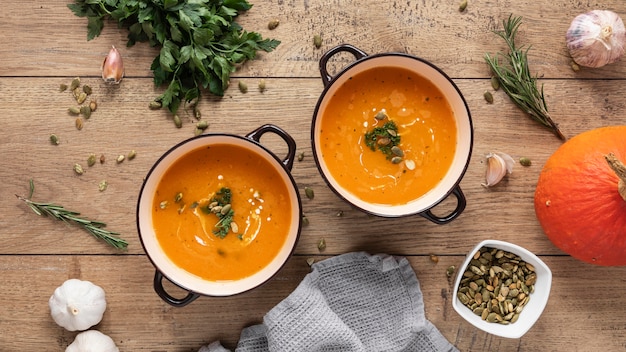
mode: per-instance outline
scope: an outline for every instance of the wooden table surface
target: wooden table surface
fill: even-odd
[[[147,104],[163,90],[153,85],[149,67],[158,50],[145,44],[125,47],[127,31],[107,22],[100,38],[86,41],[86,19],[75,17],[62,1],[4,0],[0,17],[0,215],[0,351],[63,351],[76,335],[56,325],[49,315],[48,300],[54,289],[69,277],[92,281],[105,289],[108,305],[104,318],[96,328],[112,337],[122,351],[196,351],[201,345],[217,340],[233,350],[243,327],[261,322],[264,314],[289,294],[310,270],[307,258],[322,259],[355,250],[406,256],[416,272],[424,297],[426,316],[460,351],[626,351],[626,268],[596,267],[576,261],[553,246],[541,230],[534,213],[533,193],[543,163],[563,142],[519,111],[501,91],[494,92],[494,104],[486,104],[482,93],[492,90],[483,54],[505,50],[504,42],[492,33],[510,14],[523,16],[518,44],[533,45],[529,52],[531,70],[541,78],[550,112],[568,137],[596,127],[626,124],[626,62],[573,72],[563,37],[573,17],[599,7],[626,14],[624,0],[584,1],[562,0],[470,0],[465,12],[459,13],[459,1],[301,0],[258,0],[238,21],[246,29],[283,42],[276,50],[244,65],[231,77],[231,87],[221,99],[205,96],[198,107],[210,124],[207,133],[224,132],[242,135],[265,123],[277,124],[293,136],[305,158],[294,165],[293,174],[303,197],[303,210],[311,223],[303,230],[294,255],[276,277],[260,288],[232,298],[202,297],[184,308],[173,308],[158,298],[152,287],[154,270],[139,242],[135,222],[135,206],[143,178],[159,156],[176,143],[193,136],[193,125],[185,117],[182,129],[176,129],[168,112],[148,110]],[[467,198],[467,207],[460,217],[448,225],[436,225],[419,216],[396,219],[374,218],[351,208],[326,187],[311,156],[310,125],[314,108],[323,88],[318,69],[319,58],[327,50],[341,43],[350,43],[370,54],[395,51],[406,52],[431,61],[452,77],[469,103],[475,130],[472,158],[461,186]],[[554,272],[552,291],[547,307],[536,325],[521,339],[500,338],[473,328],[452,309],[451,283],[446,276],[447,267],[461,264],[468,251],[484,238],[514,242],[538,254]],[[27,195],[29,178],[35,180],[34,200],[51,201],[105,223],[129,242],[128,252],[112,250],[80,229],[36,215],[13,195]],[[99,106],[80,132],[66,111],[73,101],[69,93],[58,93],[59,85],[77,77],[92,87]],[[496,151],[533,160],[530,167],[515,166],[514,172],[496,187],[484,189],[485,154]],[[106,86],[100,78],[100,64],[112,44],[121,50],[127,73],[119,87]],[[92,153],[106,155],[106,163],[93,166],[79,177],[71,168]],[[114,158],[131,150],[137,151],[136,159],[116,165]],[[348,56],[332,61],[333,70],[343,67],[351,60]],[[252,88],[244,95],[236,88],[240,80]],[[55,147],[48,141],[51,133],[58,134],[61,144]],[[269,138],[265,143],[280,153],[281,144]],[[260,79],[265,79],[267,88],[262,94],[255,89]],[[311,41],[316,33],[324,39],[318,50]],[[315,190],[314,200],[303,196],[307,185]],[[266,26],[274,18],[281,24],[271,32]],[[321,254],[316,245],[323,238],[328,246]],[[108,180],[108,190],[99,192],[98,182]]]

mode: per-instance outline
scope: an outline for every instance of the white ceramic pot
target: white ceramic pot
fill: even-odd
[[[473,127],[469,109],[460,91],[451,79],[441,70],[432,64],[417,57],[401,53],[389,53],[370,55],[353,46],[345,44],[331,49],[323,55],[320,61],[321,76],[325,87],[316,105],[311,130],[311,135],[313,154],[320,173],[330,188],[341,198],[355,207],[365,212],[382,217],[400,217],[418,214],[437,224],[445,224],[458,217],[466,206],[465,197],[459,185],[469,163],[473,142]],[[340,87],[355,75],[365,71],[388,66],[407,69],[430,81],[440,90],[447,100],[453,113],[456,124],[456,148],[452,163],[442,180],[425,194],[404,204],[392,205],[376,204],[362,200],[341,186],[331,172],[322,156],[320,136],[321,122],[329,102]],[[351,54],[357,59],[333,77],[328,72],[328,62],[334,56],[345,51]],[[456,207],[446,215],[440,216],[434,214],[431,210],[452,194],[457,199]]]
[[[154,289],[164,301],[174,306],[184,306],[201,296],[230,296],[256,288],[269,280],[278,272],[290,257],[300,235],[302,218],[301,201],[296,184],[290,173],[294,161],[296,150],[296,143],[286,132],[274,125],[264,125],[243,137],[229,134],[205,134],[183,141],[166,152],[153,166],[146,177],[140,192],[137,207],[137,224],[140,239],[146,253],[156,269],[154,280]],[[173,163],[187,153],[201,147],[208,147],[217,144],[227,144],[247,149],[270,163],[281,177],[288,190],[285,196],[292,212],[291,221],[286,239],[278,254],[269,264],[253,275],[242,279],[230,281],[208,281],[183,269],[171,261],[159,244],[153,226],[152,209],[158,184],[164,174]],[[287,156],[281,160],[259,142],[264,133],[274,133],[284,140],[288,147]],[[162,281],[164,277],[187,292],[186,297],[176,298],[165,290]]]

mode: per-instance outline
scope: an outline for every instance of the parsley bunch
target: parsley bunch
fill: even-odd
[[[398,134],[398,128],[394,121],[388,121],[381,127],[377,127],[365,133],[365,144],[373,151],[380,150],[389,161],[394,155],[392,148],[400,144],[401,138]]]
[[[230,75],[236,70],[236,66],[255,57],[258,50],[270,52],[279,45],[281,41],[270,39],[263,39],[260,34],[246,31],[234,21],[239,12],[249,10],[252,5],[245,0],[77,0],[67,6],[78,17],[87,17],[87,39],[91,40],[100,34],[106,20],[111,19],[118,22],[118,26],[129,28],[127,47],[139,42],[148,42],[152,46],[160,46],[160,52],[151,65],[156,86],[167,84],[167,89],[155,99],[175,114],[182,101],[190,102],[201,97],[201,89],[207,89],[214,95],[222,96],[229,83]]]

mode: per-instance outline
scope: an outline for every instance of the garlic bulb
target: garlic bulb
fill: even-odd
[[[626,41],[626,31],[622,20],[619,15],[614,12],[606,10],[594,10],[577,16],[572,22],[566,34],[566,39],[567,47],[572,58],[578,65],[590,67],[600,67],[617,61],[624,54]]]
[[[57,324],[70,331],[85,330],[99,323],[106,308],[105,292],[102,288],[88,281],[84,281],[76,279],[69,279],[56,289],[49,300],[49,305],[52,317]]]
[[[89,330],[81,333],[76,336],[74,341],[66,348],[65,352],[120,352],[114,341],[108,336],[96,330]]]
[[[123,61],[121,55],[117,49],[113,45],[108,54],[105,58],[103,62],[101,67],[103,80],[107,83],[118,84],[120,83],[125,73],[124,68]]]
[[[486,182],[482,184],[485,187],[489,187],[493,186],[497,184],[508,174],[512,173],[513,167],[515,163],[514,159],[507,154],[503,153],[490,153],[486,156],[487,160]]]

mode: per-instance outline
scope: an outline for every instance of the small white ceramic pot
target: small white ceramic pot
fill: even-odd
[[[154,280],[154,289],[163,300],[171,305],[179,307],[185,306],[201,296],[231,296],[254,289],[271,279],[283,266],[291,255],[299,238],[302,224],[301,202],[297,186],[290,173],[296,153],[296,144],[292,137],[275,125],[264,125],[243,137],[229,134],[204,134],[184,141],[171,148],[156,162],[147,175],[140,191],[137,208],[137,224],[140,239],[146,253],[156,269]],[[269,264],[253,275],[242,279],[230,281],[209,281],[195,275],[179,267],[171,261],[161,247],[156,237],[153,225],[152,212],[157,187],[163,175],[174,162],[186,154],[201,147],[209,147],[216,144],[226,144],[247,149],[270,163],[281,177],[288,190],[285,198],[289,204],[292,214],[286,239],[279,252]],[[266,133],[275,133],[289,146],[287,156],[281,160],[274,154],[260,143],[260,137]],[[188,292],[185,297],[178,298],[167,292],[163,285],[163,277]],[[251,168],[250,173],[256,172]]]
[[[437,224],[445,224],[457,218],[465,208],[466,200],[459,184],[469,164],[473,142],[473,127],[469,109],[463,95],[453,81],[441,70],[431,63],[417,57],[402,53],[389,53],[370,55],[353,46],[345,44],[336,47],[325,53],[320,60],[321,77],[325,87],[315,108],[311,130],[312,149],[317,166],[323,178],[331,189],[341,198],[362,211],[381,217],[400,217],[418,214]],[[321,152],[320,130],[325,110],[333,96],[342,85],[356,75],[365,71],[390,66],[409,70],[430,81],[439,89],[450,105],[456,124],[456,148],[451,165],[442,180],[425,194],[404,204],[393,205],[377,204],[365,201],[348,191],[338,183],[336,177],[330,172]],[[327,68],[329,60],[334,56],[345,51],[351,54],[357,59],[333,77]],[[435,215],[431,210],[451,195],[456,198],[456,207],[446,215]]]

